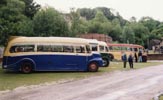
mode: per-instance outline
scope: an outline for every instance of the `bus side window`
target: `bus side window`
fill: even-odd
[[[87,53],[91,53],[91,50],[89,45],[86,45],[86,49]]]
[[[104,52],[105,49],[103,45],[102,47],[101,44],[99,47],[101,52]]]
[[[34,52],[34,45],[24,45],[24,46],[23,49],[24,47],[24,52]]]
[[[44,45],[43,48],[43,52],[51,52],[51,45]]]
[[[16,45],[11,47],[10,49],[10,53],[23,52],[34,52],[34,47],[36,46],[32,45],[24,44],[26,45]]]
[[[12,46],[9,51],[11,52],[9,53],[15,53],[16,51],[16,47],[18,46]]]
[[[105,46],[105,52],[106,52],[110,51],[107,49],[109,48]]]
[[[23,46],[17,45],[13,46],[12,46],[9,51],[11,52],[9,53],[11,53],[24,52],[24,50]]]
[[[38,45],[37,48],[37,52],[43,51],[43,46],[42,45]]]
[[[61,45],[52,45],[52,52],[63,52],[63,46]]]
[[[63,46],[63,52],[67,52],[72,53],[74,52],[74,50],[73,46]]]
[[[92,51],[97,51],[97,45],[92,45]]]
[[[23,52],[23,48],[21,47],[17,47],[16,50],[16,52]]]
[[[109,46],[109,50],[113,50],[113,47],[111,46]]]
[[[76,53],[85,53],[85,49],[84,46],[76,46]]]

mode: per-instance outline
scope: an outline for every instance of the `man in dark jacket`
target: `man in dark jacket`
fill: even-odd
[[[130,68],[133,68],[133,57],[131,53],[128,58],[128,60]]]
[[[124,67],[123,65],[123,67],[126,68],[127,60],[127,56],[125,52],[122,52],[122,57],[121,58],[123,62]]]

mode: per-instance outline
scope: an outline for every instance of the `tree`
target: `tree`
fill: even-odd
[[[80,32],[80,23],[81,25],[80,21],[80,17],[79,13],[74,11],[74,7],[73,9],[72,7],[70,15],[71,17],[71,32],[70,36],[75,36],[79,34]]]
[[[0,0],[0,8],[7,4],[7,0]]]
[[[19,30],[20,30],[21,27],[19,26],[22,26],[22,22],[25,20],[27,20],[27,18],[28,17],[24,16],[23,12],[25,8],[25,6],[24,2],[17,0],[7,0],[7,1],[6,5],[2,6],[1,5],[0,18],[0,36],[4,36],[1,39],[0,44],[3,44],[4,45],[9,36],[15,35],[17,36],[22,35]]]
[[[137,22],[136,16],[135,18],[133,15],[130,19],[130,22]]]
[[[156,39],[161,39],[162,36],[163,38],[163,24],[161,24],[151,32],[150,36],[150,40],[155,38]]]
[[[123,37],[122,32],[122,26],[121,28],[120,24],[116,24],[115,26],[114,24],[112,30],[108,35],[112,37],[113,41],[117,41],[121,42],[122,40],[122,35]]]
[[[33,24],[32,20],[28,19],[25,19],[27,20],[24,20],[20,23],[19,28],[19,32],[21,36],[34,36],[33,25]]]
[[[77,12],[78,14],[79,12],[80,16],[86,18],[88,20],[90,20],[94,18],[96,14],[96,10],[95,9],[85,8],[81,8],[83,9],[78,9]]]
[[[104,23],[108,21],[108,20],[101,11],[98,11],[96,14],[94,19],[92,20],[99,22]]]
[[[99,11],[99,13],[98,11],[95,17],[95,18],[90,21],[89,20],[88,28],[89,26],[88,32],[93,33],[98,33],[109,34],[111,32],[112,28],[111,22],[104,16],[102,12]]]
[[[149,29],[149,32],[152,32],[160,23],[152,18],[150,17],[142,17],[139,22],[140,22],[146,27]]]
[[[131,23],[131,27],[133,31],[135,34],[135,42],[136,44],[145,45],[147,44],[147,40],[149,35],[149,31],[147,27],[145,27],[142,23],[138,23],[134,22],[135,23]]]
[[[123,44],[124,43],[133,43],[134,45],[135,41],[135,35],[131,27],[126,25],[127,26],[124,26],[122,33]]]
[[[38,10],[39,12],[40,6],[40,5],[35,3],[35,2],[32,1],[34,0],[20,0],[23,1],[25,4],[25,9],[24,14],[31,19],[32,19],[37,12]]]
[[[116,16],[112,13],[110,8],[102,7],[98,7],[94,9],[98,10],[96,11],[101,11],[108,20],[113,20],[115,17]]]
[[[68,36],[69,30],[68,31],[68,26],[62,15],[57,11],[53,8],[46,8],[42,9],[38,12],[37,13],[34,17],[33,22],[34,26],[34,30],[35,36]]]

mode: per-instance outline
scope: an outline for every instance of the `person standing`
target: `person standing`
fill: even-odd
[[[131,53],[128,58],[128,60],[130,68],[133,68],[133,57]]]
[[[123,63],[123,67],[126,68],[127,60],[127,56],[125,52],[122,52],[122,58],[121,56]]]
[[[141,62],[142,62],[142,50],[140,49],[138,53],[138,61]]]
[[[138,57],[136,52],[134,53],[135,61],[136,62],[138,62]]]

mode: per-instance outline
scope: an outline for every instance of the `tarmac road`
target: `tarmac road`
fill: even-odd
[[[145,67],[147,68],[137,69],[132,69],[128,71],[118,71],[111,73],[107,73],[103,75],[99,76],[96,76],[80,80],[68,82],[60,84],[53,84],[45,86],[41,86],[34,88],[18,89],[4,93],[0,93],[0,100],[152,100],[153,97],[158,93],[163,91],[163,65],[157,65],[159,66]]]

